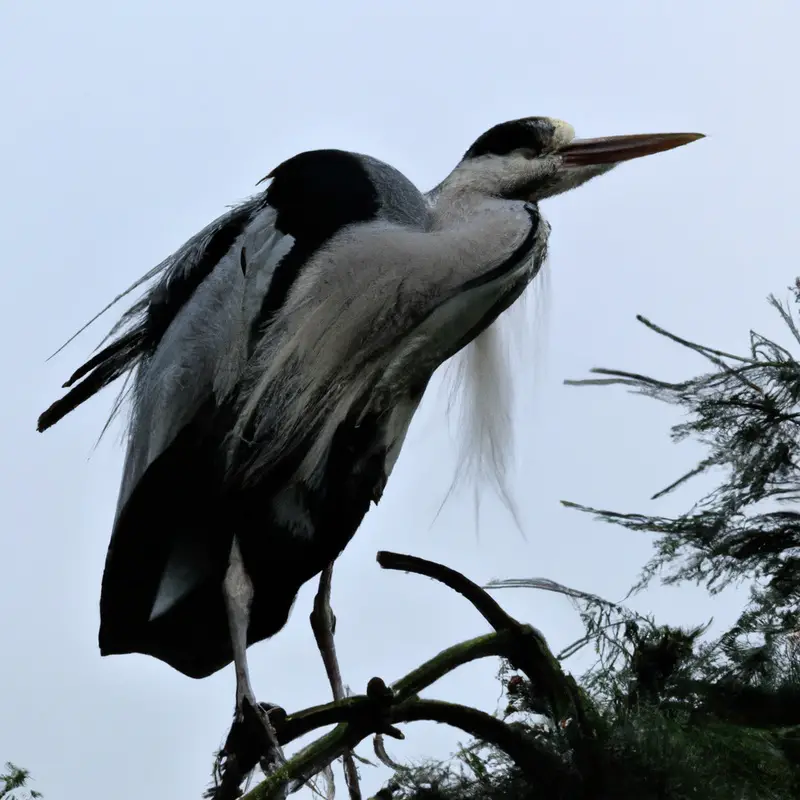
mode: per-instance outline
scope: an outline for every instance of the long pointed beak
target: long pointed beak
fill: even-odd
[[[705,134],[695,133],[662,133],[660,134],[636,134],[584,139],[575,139],[558,150],[557,154],[562,156],[564,166],[575,167],[616,163],[642,157],[675,148],[703,138]]]

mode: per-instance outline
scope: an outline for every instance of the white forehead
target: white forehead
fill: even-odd
[[[575,137],[575,131],[573,126],[565,121],[553,118],[549,118],[555,129],[553,137],[553,143],[554,149],[559,149],[572,141]]]

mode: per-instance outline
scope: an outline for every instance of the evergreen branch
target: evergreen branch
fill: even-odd
[[[676,335],[657,325],[642,315],[636,314],[636,320],[658,334],[686,347],[704,355],[709,354],[723,358],[727,358],[744,363],[752,363],[752,359],[739,356],[730,353],[705,346]]]

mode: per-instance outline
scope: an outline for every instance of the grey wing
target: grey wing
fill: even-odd
[[[63,386],[71,390],[39,416],[37,431],[46,430],[109,384],[132,370],[155,350],[172,321],[187,301],[265,207],[263,193],[237,206],[211,223],[190,239],[176,252],[156,266],[117,297],[74,335],[57,353],[104,313],[135,289],[156,277],[160,276],[124,314],[102,343],[111,342],[74,372]]]
[[[257,327],[263,301],[269,291],[275,268],[292,247],[294,239],[275,230],[275,211],[266,205],[251,219],[234,244],[216,263],[202,282],[172,318],[153,353],[142,359],[133,386],[133,405],[127,457],[118,509],[122,507],[147,467],[167,449],[181,431],[210,400],[216,409],[234,388],[246,365],[253,345],[252,338],[260,334]]]
[[[216,259],[190,294],[170,318],[154,349],[140,356],[134,379],[126,458],[103,578],[100,639],[101,653],[146,652],[168,660],[178,657],[175,644],[157,624],[155,634],[147,627],[208,578],[229,553],[231,531],[220,520],[218,469],[220,443],[226,432],[226,398],[236,385],[253,345],[252,338],[262,336],[263,325],[259,324],[266,298],[272,293],[274,272],[295,242],[275,229],[275,211],[266,204],[249,219],[226,252]],[[194,635],[187,633],[177,647],[195,653],[186,642]],[[192,671],[184,654],[180,669]]]

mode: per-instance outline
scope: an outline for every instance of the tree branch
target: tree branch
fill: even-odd
[[[392,687],[395,703],[411,699],[445,675],[462,665],[481,658],[493,656],[500,657],[507,651],[510,639],[506,632],[485,635],[458,644],[444,650],[394,683]],[[364,712],[371,701],[366,695],[355,695],[340,701],[307,708],[286,717],[280,725],[277,733],[280,744],[285,745],[319,728],[343,722]]]
[[[357,718],[340,724],[333,731],[317,740],[294,756],[282,767],[244,796],[243,800],[268,800],[276,795],[286,781],[294,781],[293,790],[299,789],[304,782],[346,751],[352,749],[362,740],[374,732],[385,732],[385,726],[426,720],[452,725],[479,739],[502,749],[529,778],[539,781],[545,786],[563,785],[577,779],[575,774],[555,753],[526,736],[518,730],[485,712],[464,706],[435,700],[424,700],[414,697],[402,703],[392,705],[369,725]]]
[[[378,563],[385,569],[401,570],[427,576],[444,584],[466,598],[497,632],[504,631],[511,636],[510,648],[505,655],[513,666],[523,672],[547,704],[555,720],[574,718],[582,735],[592,737],[594,732],[585,709],[582,696],[574,680],[563,672],[559,663],[550,650],[542,633],[532,626],[520,623],[512,617],[481,587],[453,569],[416,557],[383,551],[377,554]]]
[[[465,597],[495,629],[493,633],[450,647],[397,681],[390,690],[380,679],[372,678],[366,694],[307,709],[285,717],[276,730],[279,742],[284,745],[320,727],[336,724],[335,728],[294,755],[288,762],[245,795],[244,800],[269,800],[289,781],[291,792],[301,788],[309,779],[371,734],[385,734],[401,739],[404,735],[393,725],[426,720],[452,725],[506,752],[519,769],[545,786],[563,787],[577,779],[574,767],[567,765],[553,752],[510,725],[482,711],[440,701],[419,699],[418,693],[460,665],[487,656],[502,656],[523,672],[546,700],[556,720],[574,718],[576,725],[569,726],[578,758],[585,750],[582,740],[594,737],[580,691],[571,677],[564,674],[539,631],[514,619],[482,588],[455,570],[420,558],[381,551],[376,559],[383,568],[417,573],[437,580]]]

